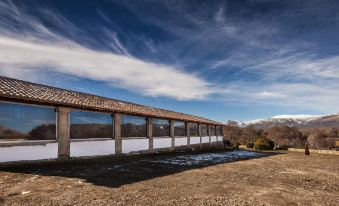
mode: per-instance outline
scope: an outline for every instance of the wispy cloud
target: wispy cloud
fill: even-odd
[[[136,59],[132,57],[118,55],[105,52],[100,52],[88,49],[76,44],[71,44],[59,42],[53,43],[47,43],[35,42],[27,40],[19,40],[1,36],[0,39],[0,59],[1,73],[4,74],[16,75],[16,73],[23,73],[30,75],[34,75],[39,72],[48,70],[90,79],[106,82],[114,86],[125,88],[130,90],[137,91],[150,96],[165,96],[182,100],[197,99],[203,99],[215,92],[212,86],[196,76],[192,75],[170,66],[151,63]]]
[[[214,100],[247,105],[269,105],[273,106],[307,108],[325,112],[339,111],[337,90],[339,92],[339,59],[338,50],[324,48],[333,42],[338,43],[338,38],[334,36],[323,41],[324,33],[339,33],[337,5],[315,1],[310,2],[276,1],[248,1],[246,6],[239,5],[234,1],[212,4],[208,1],[198,4],[182,1],[132,1],[113,1],[130,12],[139,24],[147,28],[145,32],[137,33],[114,30],[119,27],[107,11],[101,9],[96,12],[109,28],[105,27],[100,29],[100,42],[85,35],[82,30],[58,12],[44,9],[39,9],[56,29],[48,28],[39,18],[29,15],[23,8],[8,2],[0,2],[0,50],[0,59],[1,73],[13,76],[33,76],[41,71],[52,71],[72,76],[89,78],[150,96],[163,96],[182,100],[195,99],[207,99],[212,96]],[[103,43],[106,49],[98,50],[94,45]],[[57,32],[62,28],[66,32],[62,34]],[[79,37],[86,41],[78,41]],[[152,38],[154,33],[157,38]]]
[[[91,49],[60,35],[44,26],[42,22],[38,19],[26,13],[22,8],[18,7],[10,2],[2,2],[0,5],[1,18],[0,53],[0,74],[28,79],[44,71],[51,71],[74,76],[105,82],[115,87],[119,87],[150,96],[162,96],[182,100],[203,99],[216,92],[214,87],[201,78],[194,74],[185,72],[181,69],[172,66],[144,61],[131,56],[128,51],[120,42],[116,34],[112,31],[106,30],[106,35],[110,36],[107,40],[112,48],[116,53],[107,52]],[[76,27],[70,23],[64,17],[43,9],[43,13],[51,17],[51,21],[57,25],[63,25],[65,30],[69,33],[74,32],[78,32]],[[14,31],[19,24],[20,28],[20,35],[15,35]]]

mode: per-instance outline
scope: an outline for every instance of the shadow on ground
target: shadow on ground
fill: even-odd
[[[256,158],[260,158],[278,154],[280,153],[255,153],[256,155],[236,155],[235,151],[216,151],[212,152],[182,152],[141,155],[104,156],[100,157],[82,158],[77,158],[66,160],[39,161],[29,162],[23,162],[11,164],[0,164],[0,171],[47,176],[57,176],[69,178],[78,178],[95,185],[115,188],[124,185],[168,175],[193,169],[206,167],[214,165],[251,159]],[[223,159],[231,154],[235,154],[232,157]],[[246,153],[252,153],[254,152],[242,151]]]

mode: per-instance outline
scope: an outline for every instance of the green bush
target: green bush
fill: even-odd
[[[239,149],[240,144],[238,143],[236,143],[232,145],[232,148],[235,149]]]
[[[254,149],[257,150],[272,150],[274,147],[274,142],[271,140],[267,138],[263,137],[259,137],[259,139],[258,137],[254,144]]]
[[[250,142],[252,143],[247,143],[246,146],[248,148],[253,148],[254,147],[254,143]]]

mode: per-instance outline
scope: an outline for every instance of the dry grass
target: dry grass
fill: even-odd
[[[0,169],[0,205],[121,205],[336,205],[339,201],[339,156],[313,155],[307,156],[296,153],[286,153],[257,158],[214,165],[196,166],[179,166],[164,164],[155,164],[151,161],[167,158],[172,158],[179,154],[169,154],[154,156],[140,156],[112,159],[106,158],[88,161],[69,162],[65,165],[58,163],[27,165],[16,167],[4,167]]]

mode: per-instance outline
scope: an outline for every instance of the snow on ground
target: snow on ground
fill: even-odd
[[[238,150],[236,151],[226,152],[214,153],[196,154],[188,155],[176,156],[176,157],[159,160],[151,161],[149,162],[154,163],[166,164],[184,166],[191,166],[209,164],[221,163],[233,161],[240,159],[259,157],[265,156],[264,154],[248,151]]]
[[[299,115],[277,115],[267,119],[258,119],[246,121],[233,121],[240,127],[245,127],[249,125],[256,124],[273,122],[279,122],[283,123],[287,121],[295,121],[302,125],[303,122],[307,122],[315,120],[319,118],[327,116],[328,115],[307,115],[301,114]]]

